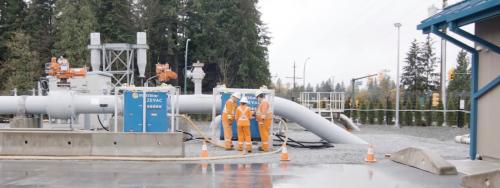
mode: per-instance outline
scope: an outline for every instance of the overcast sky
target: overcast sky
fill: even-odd
[[[440,8],[442,0],[260,0],[259,7],[262,14],[262,19],[267,26],[272,38],[269,53],[270,69],[272,76],[277,76],[287,83],[292,81],[285,78],[293,75],[293,62],[296,61],[297,67],[297,76],[302,77],[304,61],[307,57],[311,58],[306,67],[306,82],[316,84],[333,76],[336,83],[343,80],[347,84],[351,78],[377,73],[385,69],[391,70],[388,74],[394,79],[396,75],[397,33],[393,23],[402,22],[401,35],[401,67],[411,41],[415,39],[423,41],[426,36],[416,29],[416,25],[429,16],[427,10],[432,4]],[[457,53],[459,49],[452,44],[448,43],[447,64],[448,69],[455,66]],[[434,35],[436,55],[440,56],[440,44],[439,39]],[[449,0],[449,5],[458,2],[458,0]],[[298,80],[298,85],[302,85],[302,80]],[[465,30],[472,30],[469,25]],[[277,77],[273,77],[274,82]]]

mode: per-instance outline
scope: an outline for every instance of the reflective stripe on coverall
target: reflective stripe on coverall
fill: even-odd
[[[251,147],[251,141],[250,122],[251,112],[249,107],[245,105],[241,105],[237,108],[236,115],[237,123],[238,143],[238,150],[242,151],[243,149],[243,142],[245,142],[246,148],[247,151],[251,152],[252,148]]]
[[[260,103],[257,109],[256,116],[258,124],[258,127],[262,144],[262,150],[266,152],[269,151],[269,142],[270,128],[272,121],[272,114],[269,110],[269,102],[265,99],[263,99]]]
[[[235,111],[237,106],[235,102],[234,102],[230,99],[228,99],[225,104],[224,110],[222,114],[222,121],[224,133],[224,140],[225,148],[229,150],[232,146],[232,135],[233,133],[232,129],[232,125],[235,119],[234,117],[235,115]]]

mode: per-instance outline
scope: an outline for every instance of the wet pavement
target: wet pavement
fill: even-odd
[[[305,165],[285,163],[235,164],[185,164],[165,162],[136,162],[114,161],[13,161],[5,160],[0,162],[0,187],[108,187],[234,187],[302,187],[418,187],[459,187],[460,178],[464,175],[438,176],[413,168],[405,166],[386,160],[373,164],[327,164]]]

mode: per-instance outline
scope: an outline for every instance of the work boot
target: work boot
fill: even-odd
[[[234,150],[234,147],[231,145],[230,147],[226,147],[225,150],[229,151],[230,150]]]
[[[247,150],[247,153],[252,153],[252,152],[251,148],[250,150]]]
[[[260,147],[259,145],[258,150],[260,151],[264,151],[264,150],[261,145]]]

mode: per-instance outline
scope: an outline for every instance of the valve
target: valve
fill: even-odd
[[[159,82],[163,83],[168,82],[168,81],[173,79],[177,79],[177,74],[170,69],[169,64],[156,64],[156,75],[158,79]]]
[[[86,76],[87,71],[85,67],[83,68],[70,68],[70,65],[67,59],[60,57],[58,60],[56,57],[52,57],[50,63],[46,64],[46,72],[48,75],[56,77],[56,78],[60,79],[60,82],[58,82],[58,86],[69,86],[67,79],[75,77],[82,77]]]

